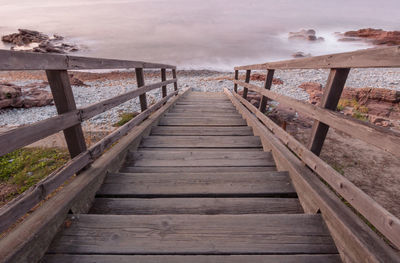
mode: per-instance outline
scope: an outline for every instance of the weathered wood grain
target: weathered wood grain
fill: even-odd
[[[176,67],[172,67],[172,74],[174,79],[177,79]],[[178,85],[177,80],[174,84],[174,90],[177,91],[178,89]]]
[[[172,148],[181,147],[204,148],[261,148],[261,142],[259,138],[254,136],[188,136],[156,136],[154,135],[143,138],[141,145],[141,147],[161,147]]]
[[[133,197],[156,196],[252,196],[297,196],[291,184],[288,174],[284,172],[271,172],[249,173],[245,175],[241,173],[216,173],[212,174],[208,173],[162,173],[131,174],[121,173],[108,175],[105,180],[97,195],[102,196],[129,196]]]
[[[131,162],[132,160],[135,166],[275,166],[274,162],[270,152],[260,152],[256,151],[246,152],[240,151],[236,152],[230,151],[225,152],[189,151],[139,151],[130,153],[128,157]]]
[[[237,113],[233,113],[235,112],[230,113],[224,112],[206,112],[208,113],[200,112],[173,112],[169,113],[166,113],[165,117],[181,117],[185,118],[192,117],[218,117],[231,118],[235,118],[242,117]]]
[[[275,71],[272,69],[271,69],[267,71],[267,74],[266,79],[264,85],[264,89],[270,90],[272,85],[274,73]],[[262,96],[259,107],[259,110],[263,113],[265,112],[267,104],[267,97],[263,96]]]
[[[137,83],[137,87],[140,88],[144,86],[145,86],[145,84],[144,73],[143,68],[135,68],[136,77]],[[142,112],[146,110],[147,108],[147,100],[146,93],[142,94],[139,97],[141,109]]]
[[[238,99],[264,123],[268,128],[304,162],[332,187],[335,191],[345,199],[372,224],[383,234],[397,246],[400,244],[400,220],[384,208],[359,188],[314,154],[292,136],[290,135],[266,116],[258,111],[255,107],[236,94],[233,95]]]
[[[162,64],[144,62],[142,61],[132,61],[83,57],[79,57],[66,55],[52,54],[43,54],[27,52],[0,50],[0,70],[62,70],[95,69],[115,69],[138,68],[166,68],[175,69],[175,66]]]
[[[71,87],[68,74],[66,70],[46,70],[47,78],[50,86],[54,101],[58,114],[66,113],[71,111],[76,112],[76,106],[74,96]],[[68,147],[69,152],[72,158],[87,150],[82,128],[80,123],[63,130],[65,139]]]
[[[157,126],[152,129],[151,135],[160,135],[164,136],[168,135],[173,136],[219,136],[223,135],[230,136],[249,136],[253,135],[251,127],[244,126],[224,127],[217,127],[203,126],[205,127],[198,126],[194,127],[188,126]]]
[[[149,199],[145,198],[96,198],[94,203],[89,213],[96,214],[109,214],[124,215],[135,214],[139,215],[154,214],[204,214],[208,215],[227,214],[295,214],[303,212],[299,202],[297,198],[252,198],[247,198],[153,198]]]
[[[166,70],[167,69],[163,68],[161,70],[161,80],[162,82],[166,81]],[[167,87],[168,86],[164,85],[162,87],[162,97],[166,97],[167,95]]]
[[[179,117],[163,117],[165,118],[161,119],[159,125],[164,126],[245,126],[246,122],[240,117],[236,118],[212,117],[191,117],[187,118]]]
[[[240,254],[246,253],[275,254],[309,254],[338,253],[320,215],[291,214],[277,215],[162,215],[81,215],[69,218],[72,223],[70,227],[64,228],[61,234],[55,240],[49,249],[48,253],[119,254]]]
[[[381,68],[400,67],[400,46],[393,46],[395,47],[375,48],[367,49],[343,53],[318,56],[308,58],[294,59],[291,60],[244,66],[235,67],[234,70],[257,70],[280,69],[310,69],[329,68],[327,69],[336,68]]]
[[[235,72],[234,79],[237,80],[238,80],[239,71],[237,70],[235,70]],[[235,82],[234,87],[234,92],[237,93],[237,85]]]
[[[15,128],[6,132],[0,133],[0,156],[4,155],[22,147],[28,145],[46,137],[50,135],[58,132],[80,123],[80,115],[78,110],[69,112],[41,121],[28,125],[21,127]]]
[[[184,172],[191,173],[215,173],[238,172],[242,172],[244,176],[247,173],[255,172],[276,171],[275,165],[271,166],[264,166],[260,167],[252,166],[224,166],[220,167],[216,166],[215,167],[211,166],[203,166],[181,167],[183,166],[169,167],[165,166],[161,167],[138,167],[130,166],[128,163],[120,169],[120,172],[133,173],[186,173]]]
[[[261,88],[255,85],[249,84],[239,81],[238,85],[246,85],[250,90],[255,91],[271,99],[284,104],[308,116],[326,124],[353,137],[364,141],[379,148],[389,152],[397,156],[400,156],[400,137],[400,133],[364,122],[355,119],[336,112],[321,108],[311,104],[293,99],[283,95],[267,90]]]
[[[319,106],[326,109],[331,110],[336,110],[338,103],[345,85],[346,80],[350,70],[349,68],[343,68],[339,69],[331,69],[326,86],[325,86],[323,94]],[[317,120],[315,120],[312,128],[310,138],[308,142],[308,147],[314,154],[319,155],[321,151],[327,134],[329,129],[329,126]]]
[[[245,82],[248,83],[250,82],[251,72],[251,70],[246,70]],[[248,90],[245,86],[244,88],[243,93],[243,98],[247,99],[245,98],[247,98]]]
[[[186,263],[190,262],[197,263],[270,263],[322,263],[337,263],[341,262],[339,255],[335,254],[313,255],[218,255],[161,255],[157,256],[143,255],[75,255],[57,254],[53,255],[49,254],[44,257],[43,263],[110,263],[114,262],[125,263],[137,262],[146,263]]]

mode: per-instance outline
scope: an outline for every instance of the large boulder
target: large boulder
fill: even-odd
[[[355,31],[349,31],[345,32],[339,40],[340,41],[348,41],[367,40],[372,42],[373,44],[378,45],[400,45],[400,31],[387,31],[380,29],[368,28],[364,28],[366,29],[362,29]]]
[[[50,105],[53,103],[53,99],[52,94],[48,91],[44,89],[47,86],[46,83],[35,83],[24,86],[18,86],[10,83],[6,83],[2,82],[4,83],[0,83],[0,109],[10,107],[17,108],[26,107],[24,108],[47,106],[45,105]]]
[[[322,37],[317,37],[316,35],[316,31],[313,29],[309,29],[307,30],[303,29],[297,32],[289,32],[288,37],[289,39],[293,40],[297,40],[314,41],[324,41],[324,38]]]

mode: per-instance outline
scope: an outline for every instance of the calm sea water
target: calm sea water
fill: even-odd
[[[400,30],[400,0],[373,1],[369,0],[338,0],[334,1],[312,0],[148,0],[35,0],[0,0],[0,34],[11,33],[20,28],[35,29],[49,34],[56,33],[66,36],[67,40],[87,47],[81,54],[88,56],[152,61],[177,64],[181,68],[203,68],[229,70],[235,65],[264,62],[290,58],[294,52],[300,51],[317,55],[354,50],[369,47],[365,44],[338,42],[334,33],[368,27],[375,27],[390,30]],[[312,28],[317,31],[317,35],[325,38],[325,42],[315,43],[288,41],[287,36],[289,31],[297,31],[303,28]],[[0,48],[7,48],[1,44]]]

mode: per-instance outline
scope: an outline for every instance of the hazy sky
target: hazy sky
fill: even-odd
[[[58,33],[65,36],[71,41],[87,45],[89,49],[85,54],[96,56],[157,61],[175,63],[183,66],[206,67],[230,67],[235,64],[252,63],[275,59],[288,58],[293,52],[302,51],[319,54],[351,50],[364,47],[363,45],[344,43],[336,43],[333,33],[337,31],[353,30],[365,27],[377,27],[389,30],[400,29],[400,0],[373,1],[349,0],[324,1],[320,0],[297,1],[293,0],[252,0],[248,1],[222,0],[142,0],[108,1],[104,0],[34,1],[29,0],[11,1],[0,0],[1,34],[13,32],[18,28],[36,29],[48,33]],[[328,40],[321,44],[293,43],[287,42],[287,32],[310,27],[317,30],[317,34],[324,36]]]

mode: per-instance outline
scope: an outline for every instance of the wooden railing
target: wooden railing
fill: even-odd
[[[54,117],[29,125],[10,130],[0,135],[0,157],[24,146],[28,145],[62,130],[72,159],[60,169],[54,172],[18,197],[8,203],[0,209],[0,232],[6,229],[66,181],[70,177],[89,165],[107,149],[123,136],[127,134],[132,128],[140,123],[159,108],[173,96],[178,94],[178,90],[175,66],[169,65],[143,62],[80,57],[61,55],[28,53],[0,50],[0,70],[45,70],[53,96],[58,115]],[[67,70],[110,69],[127,69],[135,68],[137,83],[138,88],[128,92],[83,108],[77,109],[71,87]],[[86,145],[81,125],[82,122],[136,97],[140,98],[141,113],[130,121],[107,136],[88,149]],[[145,86],[144,69],[161,69],[161,82]],[[149,108],[147,104],[146,93],[157,88],[162,88],[162,99]],[[166,80],[166,69],[172,70],[173,79]],[[167,84],[174,84],[174,92],[167,94]]]
[[[369,222],[388,240],[398,249],[400,249],[400,220],[393,215],[351,182],[318,157],[320,153],[329,128],[331,127],[386,151],[400,158],[400,133],[383,128],[345,116],[335,111],[347,78],[351,68],[400,67],[400,46],[390,47],[391,48],[370,49],[345,53],[285,61],[245,66],[235,67],[234,93],[232,99],[236,99],[243,105],[271,132],[307,166],[314,172],[338,194],[342,197]],[[317,106],[281,95],[270,90],[275,70],[294,69],[317,69],[326,68],[330,69],[330,73],[320,104]],[[276,101],[310,117],[315,119],[308,145],[304,146],[264,114],[266,105],[268,99]],[[267,70],[267,76],[263,88],[249,83],[252,70]],[[307,192],[298,185],[296,189],[301,200],[309,200],[309,212],[315,212],[320,209],[319,205],[311,205],[313,199],[320,198]],[[263,96],[258,109],[246,100],[248,90],[255,92]],[[239,80],[239,70],[246,70],[246,77],[244,82]],[[243,96],[237,94],[238,85],[244,87]],[[291,179],[298,179],[299,173]]]

